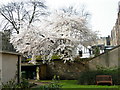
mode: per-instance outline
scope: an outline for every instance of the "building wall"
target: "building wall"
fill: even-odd
[[[0,52],[0,88],[1,90],[1,85],[2,73],[2,54]]]
[[[113,28],[111,32],[111,39],[112,45],[117,46],[115,45],[120,45],[120,1],[118,4],[118,16],[116,20],[115,26]]]
[[[108,46],[106,45],[111,45],[111,39],[110,41],[111,37],[109,35],[106,37],[99,37],[92,45],[92,46],[97,45],[103,45]]]
[[[120,62],[120,46],[118,46],[118,47],[106,53],[102,54],[99,56],[94,58],[90,61],[88,63],[89,69],[92,70],[96,70],[97,68],[97,66],[104,67],[108,67],[106,68],[113,67],[118,67]]]
[[[116,46],[117,44],[117,34],[116,27],[114,26],[111,32],[111,45]]]
[[[18,56],[17,55],[7,54],[2,54],[2,82],[5,83],[10,80],[15,78],[17,71],[17,64]]]
[[[112,45],[116,46],[119,45],[120,45],[120,24],[119,26],[120,23],[116,23],[116,24],[111,32],[111,39]]]
[[[96,45],[103,44],[103,45],[107,45],[106,42],[106,37],[100,37],[100,39],[98,39]]]

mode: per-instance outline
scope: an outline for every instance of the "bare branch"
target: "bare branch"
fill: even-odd
[[[43,11],[47,8],[46,7],[43,2],[42,2],[38,0],[39,1],[35,1],[19,2],[13,2],[9,3],[6,5],[4,5],[0,7],[0,15],[6,20],[10,23],[7,24],[11,24],[11,29],[17,30],[16,31],[19,35],[19,31],[21,26],[23,22],[29,25],[32,23],[34,23],[34,21],[39,20],[40,20],[40,16],[43,14],[40,14],[45,12]]]

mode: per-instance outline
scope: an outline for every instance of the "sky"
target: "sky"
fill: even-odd
[[[119,0],[46,0],[46,4],[52,9],[58,9],[63,7],[67,7],[73,5],[71,6],[80,7],[78,6],[83,5],[85,6],[85,10],[89,12],[91,15],[90,22],[89,22],[91,26],[93,31],[99,31],[100,36],[107,36],[111,34],[111,31],[113,27],[115,24],[117,18],[118,8],[118,4]],[[17,1],[15,0],[0,0],[0,3],[3,4],[7,3],[11,1]]]

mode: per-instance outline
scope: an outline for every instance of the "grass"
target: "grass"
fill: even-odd
[[[37,80],[40,82],[52,82],[52,80]]]
[[[60,84],[64,86],[61,88],[79,88],[83,89],[81,88],[88,89],[86,88],[91,89],[92,88],[93,89],[97,89],[98,90],[99,88],[103,90],[103,89],[107,90],[104,88],[107,88],[109,90],[108,88],[112,88],[113,90],[117,90],[118,88],[118,86],[105,86],[91,85],[81,85],[77,84],[77,80],[60,80]],[[116,89],[113,89],[114,88]]]
[[[96,85],[79,85],[77,82],[77,80],[60,80],[59,82],[61,86],[62,84],[62,89],[65,90],[63,89],[67,90],[69,89],[72,90],[76,89],[75,90],[77,89],[78,90],[120,90],[120,87],[117,85],[110,86],[104,85],[106,86],[102,86],[98,85],[100,86]],[[47,82],[43,80],[41,81],[40,79],[40,82]],[[48,80],[47,81],[48,83]],[[49,80],[49,82],[50,82],[50,81]]]

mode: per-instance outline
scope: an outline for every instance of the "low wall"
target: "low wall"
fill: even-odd
[[[75,61],[77,62],[73,62],[69,63],[71,62],[64,63],[61,61],[55,61],[53,64],[47,65],[46,70],[47,70],[46,73],[47,71],[46,75],[47,75],[46,79],[52,79],[54,75],[56,75],[60,76],[60,79],[78,79],[79,76],[80,78],[80,73],[86,70],[96,70],[97,68],[97,66],[102,67],[108,67],[106,68],[113,67],[118,67],[120,64],[120,46],[117,47],[109,51],[98,56],[93,58],[85,64],[80,63],[82,62]]]
[[[103,54],[99,55],[99,56],[92,59],[88,62],[88,66],[90,70],[96,70],[97,68],[97,66],[104,67],[108,67],[106,68],[113,67],[118,67],[120,64],[120,46],[117,47]]]
[[[107,52],[96,57],[91,59],[90,61],[85,59],[86,60],[72,62],[68,62],[64,63],[63,61],[59,60],[52,62],[51,63],[46,65],[42,65],[42,62],[41,65],[38,67],[40,67],[39,74],[40,79],[52,79],[54,75],[60,76],[60,79],[78,79],[79,76],[80,78],[80,73],[87,70],[96,70],[97,68],[97,66],[104,67],[118,67],[120,64],[120,46],[119,46],[115,48],[114,49]],[[82,62],[83,61],[85,62]]]
[[[70,62],[64,63],[61,61],[55,61],[55,62],[49,65],[47,65],[47,70],[46,68],[47,72],[47,79],[52,79],[54,75],[60,76],[60,79],[78,79],[78,77],[79,77],[81,72],[85,70],[87,67],[83,64],[79,62]]]

